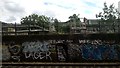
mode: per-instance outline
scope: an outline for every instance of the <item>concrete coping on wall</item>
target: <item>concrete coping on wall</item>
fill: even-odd
[[[91,63],[73,63],[59,62],[54,62],[56,63],[52,62],[3,62],[2,65],[30,65],[37,66],[35,65],[41,66],[45,65],[46,66],[54,66],[58,65],[65,66],[120,66],[120,62],[115,62],[117,63],[113,62],[115,63],[111,62],[101,63],[97,62],[99,63],[93,63],[95,62]]]

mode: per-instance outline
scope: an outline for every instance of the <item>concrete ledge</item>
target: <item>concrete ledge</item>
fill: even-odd
[[[43,65],[48,66],[59,66],[57,65],[64,66],[120,66],[120,62],[116,63],[69,63],[59,62],[53,63],[55,62],[2,62],[2,65],[24,65],[37,66],[45,66]]]

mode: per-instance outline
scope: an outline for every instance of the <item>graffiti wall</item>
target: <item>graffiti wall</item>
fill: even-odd
[[[101,45],[94,45],[88,44],[84,44],[84,47],[83,45],[81,49],[82,53],[82,58],[86,59],[87,60],[117,60],[118,59],[117,55],[117,51],[115,49],[115,45],[107,45],[109,44],[103,45],[105,44]]]
[[[16,44],[13,42],[9,44],[4,44],[2,49],[3,55],[3,61],[14,61],[18,62],[31,61],[39,61],[37,62],[42,61],[51,61],[56,62],[54,61],[58,62],[57,61],[65,62],[67,61],[74,62],[78,61],[79,62],[83,60],[90,60],[94,61],[111,60],[109,61],[115,60],[120,61],[120,44],[113,43],[109,42],[102,42],[99,40],[87,41],[83,40],[79,40],[79,43],[74,43],[73,41],[69,40],[70,41],[56,40],[58,41],[54,40],[40,41],[36,40],[38,41],[27,41],[20,44]]]
[[[41,59],[48,60],[52,60],[51,55],[50,57],[51,53],[49,49],[49,45],[50,47],[49,43],[44,41],[45,42],[35,41],[33,42],[24,42],[22,45],[23,48],[22,53],[24,54],[25,58],[30,58],[34,60],[35,59]]]

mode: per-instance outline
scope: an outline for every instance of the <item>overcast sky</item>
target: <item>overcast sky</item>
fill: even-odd
[[[75,14],[73,13],[80,14],[81,19],[83,17],[85,17],[89,19],[93,19],[97,18],[94,16],[99,13],[101,11],[102,11],[104,1],[105,2],[109,5],[113,3],[114,3],[115,7],[118,8],[118,1],[120,1],[120,0],[0,0],[0,21],[2,21],[8,23],[13,23],[15,22],[20,23],[20,19],[25,16],[29,15],[33,13],[36,13],[40,15],[45,15],[49,17],[53,17],[64,22],[65,21],[67,21],[69,16]]]

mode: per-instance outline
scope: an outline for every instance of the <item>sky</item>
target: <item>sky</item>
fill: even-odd
[[[120,0],[0,0],[0,21],[2,21],[8,23],[20,23],[20,19],[31,14],[35,13],[39,15],[47,15],[45,16],[56,18],[62,22],[64,22],[68,20],[69,20],[68,17],[74,14],[79,14],[80,19],[81,18],[86,17],[88,19],[95,19],[96,17],[95,15],[102,11],[102,9],[104,6],[104,2],[106,2],[109,7],[110,4],[114,4],[115,8],[118,8],[118,3]]]

